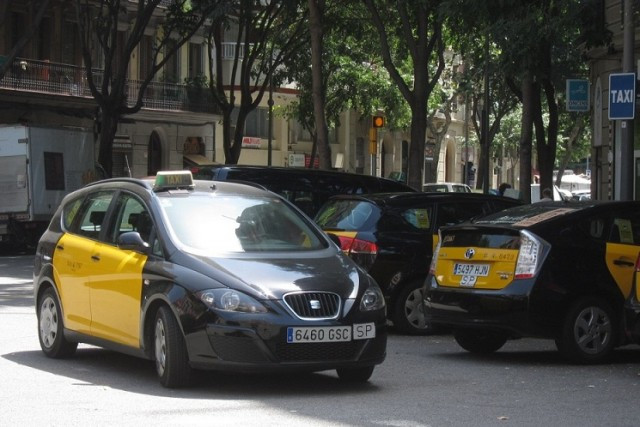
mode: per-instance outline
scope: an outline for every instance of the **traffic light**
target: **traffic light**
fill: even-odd
[[[372,127],[375,128],[380,128],[385,127],[385,117],[380,115],[376,115],[372,116]]]

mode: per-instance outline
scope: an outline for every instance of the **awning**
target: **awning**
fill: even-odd
[[[185,165],[194,166],[199,166],[214,165],[219,164],[199,154],[185,154],[183,157]]]

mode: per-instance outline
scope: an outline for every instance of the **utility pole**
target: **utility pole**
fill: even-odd
[[[482,126],[481,130],[482,134],[482,142],[484,154],[481,167],[483,173],[482,180],[482,189],[485,194],[489,192],[489,178],[490,174],[489,167],[490,150],[489,139],[489,70],[489,35],[487,31],[485,42],[484,94],[483,99]]]
[[[634,156],[634,118],[621,121],[620,125],[621,129],[621,153],[620,176],[620,200],[633,200]],[[634,40],[635,36],[634,25],[634,1],[630,0],[624,0],[623,37],[623,60],[622,62],[623,72],[634,72]]]

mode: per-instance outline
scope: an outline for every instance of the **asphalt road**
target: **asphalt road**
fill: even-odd
[[[640,424],[640,407],[637,396],[640,391],[640,347],[631,346],[616,350],[613,363],[596,366],[574,366],[560,358],[551,341],[525,339],[511,342],[492,356],[480,357],[463,352],[449,335],[422,337],[390,336],[387,360],[377,368],[367,385],[351,385],[340,382],[334,372],[292,376],[238,375],[204,372],[195,386],[185,390],[167,390],[159,385],[151,362],[84,345],[80,346],[75,358],[66,360],[50,360],[39,349],[32,297],[31,268],[32,256],[0,256],[0,425],[12,426],[49,425],[137,425],[330,426],[633,426]]]

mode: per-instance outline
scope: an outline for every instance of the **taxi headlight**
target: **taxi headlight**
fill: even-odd
[[[220,289],[213,289],[201,291],[196,294],[201,301],[210,308],[224,311],[250,313],[266,313],[267,310],[265,306],[255,299],[243,293],[233,289],[224,288]]]
[[[385,307],[385,299],[378,285],[372,283],[365,291],[363,295],[360,303],[360,307],[361,311],[370,311],[377,310],[381,309]]]

